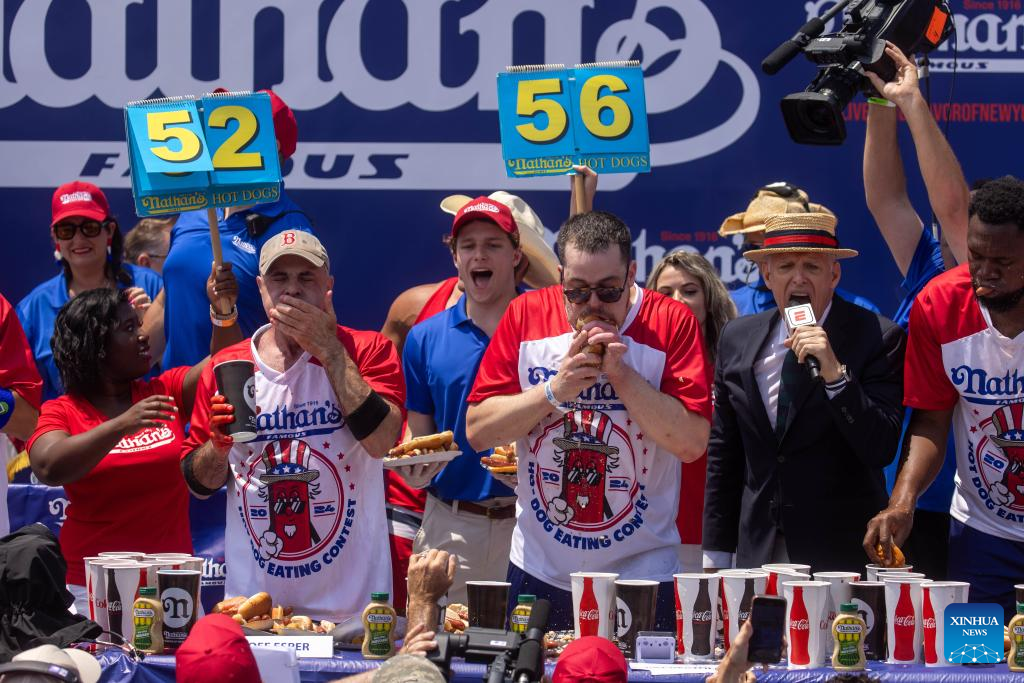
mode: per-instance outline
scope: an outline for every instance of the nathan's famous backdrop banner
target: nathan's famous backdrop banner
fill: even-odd
[[[849,139],[842,148],[808,148],[790,142],[778,109],[781,96],[804,89],[816,70],[801,56],[774,78],[761,75],[759,61],[808,19],[829,9],[833,1],[765,0],[239,0],[4,0],[0,55],[0,213],[7,246],[0,274],[0,292],[14,302],[56,271],[47,229],[52,189],[71,178],[89,179],[106,190],[123,227],[134,223],[122,108],[128,101],[163,95],[202,94],[220,86],[233,90],[273,87],[295,110],[300,129],[298,151],[284,169],[285,188],[312,217],[332,256],[339,318],[349,326],[379,328],[392,298],[405,287],[449,276],[454,270],[441,238],[451,224],[437,204],[448,193],[478,194],[503,189],[522,195],[555,231],[569,207],[566,177],[508,179],[501,161],[495,75],[509,65],[639,59],[644,70],[652,173],[603,175],[596,206],[623,215],[633,232],[640,281],[666,251],[683,248],[706,254],[730,285],[751,276],[735,241],[720,240],[715,232],[726,215],[742,210],[758,186],[780,179],[795,183],[838,214],[840,239],[862,255],[844,264],[843,284],[892,313],[899,297],[900,277],[864,205],[860,165],[867,104],[860,98],[847,110]],[[953,0],[959,63],[950,102],[954,50],[949,43],[933,53],[931,101],[970,180],[1024,171],[1024,11],[1021,0]],[[915,205],[925,218],[929,212],[905,129],[903,151]]]

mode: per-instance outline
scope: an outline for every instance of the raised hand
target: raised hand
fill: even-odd
[[[118,423],[119,431],[126,435],[135,433],[143,429],[163,426],[177,419],[178,410],[174,402],[173,397],[164,395],[152,395],[139,401],[115,419]]]

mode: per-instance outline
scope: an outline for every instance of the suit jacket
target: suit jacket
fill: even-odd
[[[756,382],[753,366],[780,317],[779,310],[733,319],[722,332],[715,371],[715,405],[708,454],[706,496],[703,523],[703,548],[736,553],[737,567],[757,567],[770,561],[776,530],[782,530],[791,562],[810,564],[814,571],[833,570],[859,571],[866,561],[861,545],[867,521],[888,503],[883,470],[897,452],[902,416],[902,387],[905,332],[891,321],[835,296],[824,326],[837,359],[846,365],[851,381],[833,400],[828,398],[823,383],[802,372],[785,428],[780,435],[773,429]]]

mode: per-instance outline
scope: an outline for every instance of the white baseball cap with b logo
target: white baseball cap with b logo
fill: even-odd
[[[259,271],[261,275],[265,275],[273,263],[279,258],[286,255],[296,255],[306,260],[318,268],[326,266],[329,270],[329,258],[325,249],[322,244],[315,236],[308,232],[299,230],[288,230],[274,236],[264,244],[260,252]]]

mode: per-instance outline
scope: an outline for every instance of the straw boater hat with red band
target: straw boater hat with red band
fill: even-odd
[[[806,213],[804,214],[781,214],[769,217],[765,222],[765,239],[761,248],[749,251],[744,254],[748,259],[759,261],[770,255],[778,253],[820,253],[829,255],[837,259],[853,257],[859,255],[856,250],[840,247],[836,234],[837,218],[831,213]]]

